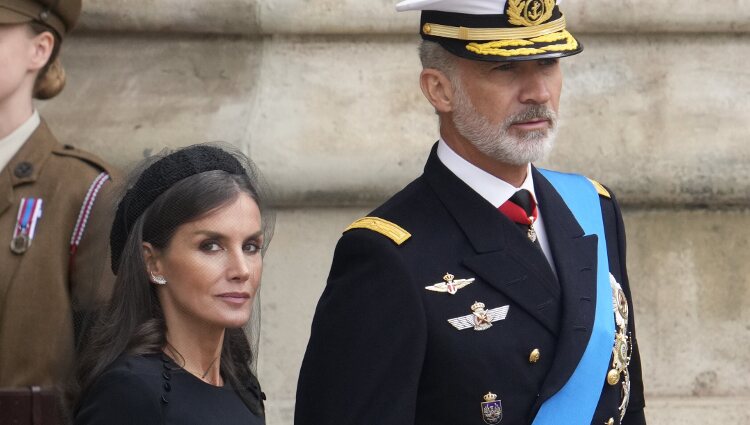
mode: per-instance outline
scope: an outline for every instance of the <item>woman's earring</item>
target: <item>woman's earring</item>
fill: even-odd
[[[151,281],[156,284],[161,285],[163,285],[167,283],[167,280],[162,276],[158,276],[153,273],[153,272],[150,272]]]

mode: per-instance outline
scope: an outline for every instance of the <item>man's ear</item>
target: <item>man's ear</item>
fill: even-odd
[[[48,63],[54,49],[55,43],[55,39],[51,32],[45,31],[32,37],[31,49],[32,48],[30,59],[30,69],[33,71],[41,70]]]
[[[420,77],[420,86],[424,95],[434,108],[438,114],[451,112],[453,109],[454,89],[453,85],[448,78],[443,72],[436,69],[427,68],[422,70]]]

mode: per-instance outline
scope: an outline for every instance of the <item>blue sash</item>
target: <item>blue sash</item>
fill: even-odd
[[[595,233],[598,237],[597,287],[595,318],[591,336],[582,358],[566,384],[555,394],[543,403],[532,425],[575,425],[590,424],[599,400],[609,366],[615,333],[608,260],[604,228],[599,196],[592,183],[583,176],[543,170],[539,170],[550,182],[562,198],[587,236]]]

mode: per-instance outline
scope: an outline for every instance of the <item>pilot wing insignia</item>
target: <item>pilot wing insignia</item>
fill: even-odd
[[[458,330],[462,330],[472,328],[477,331],[485,330],[491,327],[493,322],[504,320],[508,313],[509,305],[495,308],[489,310],[485,310],[485,304],[481,302],[476,302],[471,306],[472,314],[450,319],[447,321]]]
[[[458,290],[474,282],[475,278],[465,279],[454,279],[455,276],[447,272],[443,278],[444,282],[440,282],[429,286],[426,286],[425,289],[432,291],[445,293],[446,292],[452,295],[456,294]]]

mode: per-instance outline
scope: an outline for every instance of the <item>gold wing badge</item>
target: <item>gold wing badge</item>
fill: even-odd
[[[485,330],[491,327],[493,322],[504,320],[506,317],[509,309],[509,305],[495,308],[489,310],[485,310],[485,304],[481,302],[476,302],[471,306],[472,314],[446,320],[458,330],[462,330],[472,328],[476,331],[480,331]]]
[[[465,279],[454,279],[455,276],[447,272],[443,278],[444,282],[437,283],[429,286],[426,286],[425,289],[432,291],[444,293],[446,292],[452,295],[456,294],[458,290],[474,282],[475,278]]]

